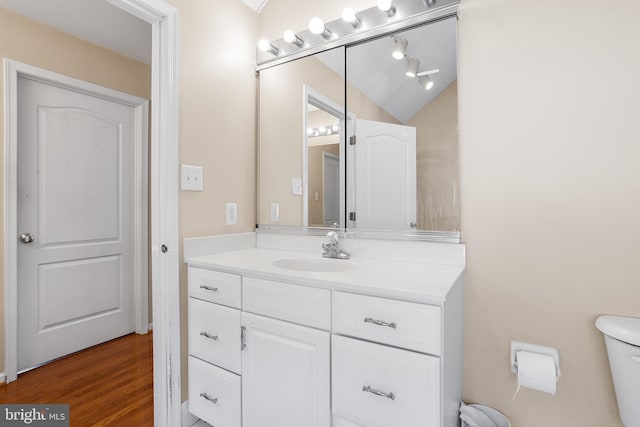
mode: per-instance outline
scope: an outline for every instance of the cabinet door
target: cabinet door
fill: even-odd
[[[245,329],[245,347],[242,353],[242,399],[243,427],[327,427],[331,426],[330,407],[330,336],[328,332],[242,312],[242,324]]]

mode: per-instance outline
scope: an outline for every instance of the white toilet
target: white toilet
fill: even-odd
[[[602,315],[596,321],[596,327],[604,333],[611,371],[618,403],[620,417],[625,427],[640,427],[640,318],[625,317],[606,315]]]

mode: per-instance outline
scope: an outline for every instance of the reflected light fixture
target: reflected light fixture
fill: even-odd
[[[394,49],[392,53],[392,56],[394,59],[401,60],[405,58],[408,45],[408,41],[405,39],[399,37],[393,36],[394,45]]]
[[[356,14],[353,8],[348,7],[343,10],[342,15],[342,19],[346,22],[351,24],[353,28],[356,28],[360,26],[361,22],[359,18]]]
[[[301,49],[304,45],[304,41],[297,34],[290,30],[286,30],[283,35],[283,40],[284,38],[285,42],[293,44]]]
[[[382,11],[386,13],[386,14],[389,18],[393,16],[396,12],[395,6],[393,5],[392,0],[378,0],[378,8]]]
[[[272,44],[267,40],[265,39],[261,39],[258,44],[258,48],[263,52],[268,52],[274,55],[275,56],[277,56],[279,52],[279,49]]]
[[[427,90],[429,90],[434,86],[434,82],[432,81],[428,75],[422,75],[424,76],[420,76],[418,80],[421,85]]]
[[[418,59],[411,58],[407,58],[407,67],[406,76],[411,78],[415,78],[417,75],[420,62]]]
[[[339,127],[336,123],[336,125],[334,125],[331,127],[332,131],[336,132],[339,131]]]
[[[325,25],[321,18],[315,17],[309,21],[309,30],[312,34],[319,35],[328,40],[332,35],[331,31]]]

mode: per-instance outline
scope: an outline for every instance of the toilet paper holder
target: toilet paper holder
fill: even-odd
[[[551,356],[554,360],[556,371],[556,378],[560,376],[561,372],[559,364],[559,351],[554,348],[531,344],[515,341],[511,341],[510,356],[511,371],[517,374],[518,370],[517,365],[517,351],[526,351]]]

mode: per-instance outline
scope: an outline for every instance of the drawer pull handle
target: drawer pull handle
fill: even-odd
[[[388,398],[388,399],[393,400],[395,399],[395,396],[392,392],[386,393],[382,391],[373,388],[369,386],[363,386],[362,389],[363,392],[367,392],[373,394],[377,396]]]
[[[200,288],[208,291],[217,292],[218,290],[218,288],[214,288],[206,285],[201,285]]]
[[[218,402],[218,398],[214,398],[210,397],[207,393],[203,392],[204,393],[200,393],[200,396],[209,401],[215,404]]]
[[[203,332],[200,332],[200,335],[205,337],[206,338],[214,340],[218,340],[218,335],[212,335],[205,331],[201,331]]]
[[[393,322],[386,322],[381,320],[377,320],[372,318],[365,318],[364,321],[366,323],[371,323],[380,326],[384,326],[389,327],[395,329],[397,325]]]

